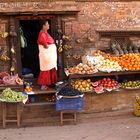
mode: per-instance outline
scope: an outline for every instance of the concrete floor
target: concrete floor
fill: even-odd
[[[111,112],[100,113],[90,114],[92,115],[87,114],[83,115],[83,118],[79,121],[77,125],[68,124],[63,126],[58,126],[28,127],[20,128],[18,129],[16,128],[0,129],[0,140],[140,140],[140,118],[132,115],[132,110],[127,110],[123,111],[119,111]]]

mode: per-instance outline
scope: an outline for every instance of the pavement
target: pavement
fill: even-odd
[[[87,114],[83,114],[79,121],[77,125],[70,124],[66,124],[63,126],[55,125],[28,127],[16,128],[12,128],[0,129],[0,140],[140,140],[140,118],[136,117],[132,114],[132,110],[123,110],[121,111],[107,112],[99,113]]]

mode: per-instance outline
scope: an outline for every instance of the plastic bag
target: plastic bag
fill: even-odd
[[[140,117],[140,97],[138,96],[136,96],[134,102],[134,114],[135,116]]]
[[[58,82],[55,84],[55,88],[57,91],[58,92],[64,87],[68,85],[68,83],[66,82]]]

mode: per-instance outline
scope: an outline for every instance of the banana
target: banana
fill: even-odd
[[[68,50],[72,48],[72,46],[70,45],[65,45],[62,47],[66,50]]]
[[[7,61],[11,59],[5,54],[2,54],[2,56],[0,58],[2,61]]]
[[[81,43],[81,39],[77,39],[76,42],[76,43],[80,44],[78,43]]]
[[[0,45],[0,50],[1,52],[2,48]]]
[[[93,37],[88,37],[89,42],[94,42],[95,40],[95,38]]]
[[[15,49],[14,51],[14,47],[12,47],[11,50],[12,53],[15,54],[16,54]]]
[[[68,50],[68,45],[64,45],[63,48],[66,50]]]
[[[81,58],[81,56],[79,55],[73,55],[73,58],[77,60]]]
[[[65,57],[69,58],[72,56],[70,55],[68,55]]]
[[[14,66],[11,66],[10,71],[12,72],[16,71],[15,70]]]
[[[62,38],[63,39],[67,41],[71,41],[72,39],[72,37],[67,35],[63,35]]]
[[[63,50],[63,48],[61,47],[60,48],[59,46],[58,51],[60,54]]]
[[[70,45],[69,44],[68,49],[71,49],[73,47]]]
[[[1,35],[2,38],[4,38],[8,37],[9,33],[7,32],[3,32]]]

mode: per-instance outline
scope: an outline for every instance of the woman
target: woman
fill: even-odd
[[[49,35],[47,31],[49,28],[49,26],[48,21],[44,20],[42,20],[41,23],[41,27],[42,29],[39,34],[38,41],[39,53],[40,69],[40,73],[38,79],[38,84],[41,85],[41,89],[44,90],[45,90],[49,87],[48,86],[52,85],[57,82],[58,79],[57,74],[57,53],[56,44],[55,46],[53,38]]]

